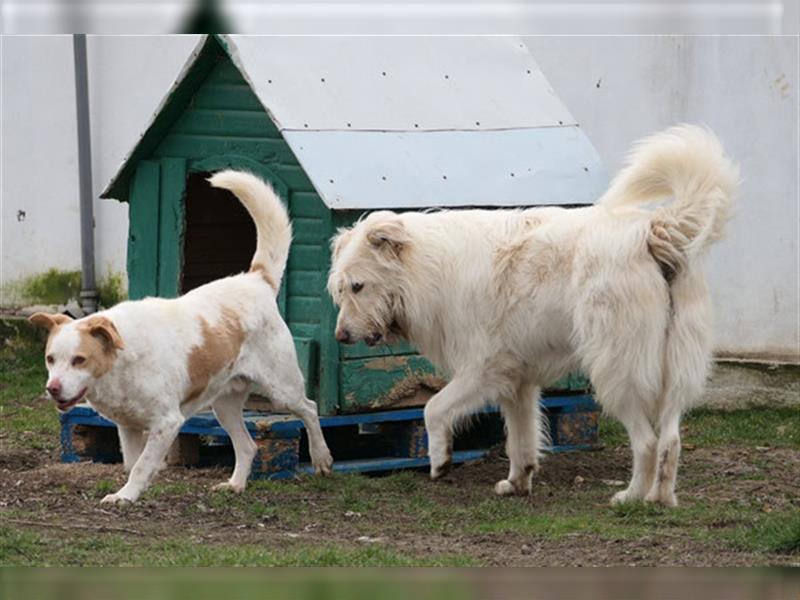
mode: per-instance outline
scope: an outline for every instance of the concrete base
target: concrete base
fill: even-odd
[[[779,407],[800,406],[800,365],[733,361],[716,362],[702,402],[698,406],[704,408],[727,410],[767,407],[774,408]]]

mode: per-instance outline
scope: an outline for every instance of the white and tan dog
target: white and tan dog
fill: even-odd
[[[626,426],[633,449],[633,476],[627,489],[615,495],[614,502],[640,498],[675,506],[674,490],[680,449],[679,423],[682,412],[700,396],[709,369],[711,306],[700,263],[707,248],[722,236],[739,176],[712,132],[694,126],[679,126],[645,139],[636,146],[626,166],[596,205],[579,209],[539,208],[524,210],[459,210],[417,213],[375,212],[335,237],[329,291],[340,308],[336,336],[339,341],[377,343],[397,335],[408,340],[450,376],[450,381],[425,407],[432,478],[440,477],[452,458],[452,431],[462,418],[488,404],[499,404],[506,420],[510,473],[494,487],[498,494],[528,493],[544,442],[538,398],[541,388],[579,366],[589,374],[602,407]],[[642,207],[670,197],[672,202],[646,210]]]
[[[63,315],[35,314],[29,320],[50,330],[45,353],[48,372],[47,390],[61,411],[67,411],[84,398],[101,414],[117,424],[128,481],[118,492],[105,496],[103,503],[135,502],[164,463],[165,456],[186,418],[210,407],[232,440],[236,461],[231,479],[215,487],[240,491],[244,490],[257,448],[245,426],[242,411],[252,383],[264,390],[278,409],[286,409],[302,420],[308,433],[311,460],[317,473],[328,474],[333,462],[321,431],[315,404],[306,397],[291,333],[280,315],[275,297],[286,265],[292,234],[287,212],[271,188],[253,174],[224,170],[210,178],[211,185],[232,191],[246,207],[256,224],[258,242],[249,272],[212,282],[173,300],[152,298],[124,303],[77,321]]]

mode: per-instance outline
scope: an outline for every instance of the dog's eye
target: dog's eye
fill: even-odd
[[[352,292],[355,294],[362,290],[363,286],[363,283],[357,282],[351,285]]]
[[[72,366],[79,366],[85,363],[86,359],[82,356],[77,356],[72,359]]]
[[[48,355],[46,358],[46,362],[51,365],[54,364],[55,361],[53,356],[52,355]]]

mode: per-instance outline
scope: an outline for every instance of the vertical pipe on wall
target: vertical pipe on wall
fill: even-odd
[[[92,188],[91,152],[87,65],[86,34],[74,34],[73,37],[78,151],[80,206],[81,260],[81,284],[80,301],[81,307],[87,314],[97,311],[98,296],[95,278],[93,194]]]

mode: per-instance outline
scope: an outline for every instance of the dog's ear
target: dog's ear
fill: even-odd
[[[67,315],[61,314],[53,314],[38,312],[30,316],[28,320],[34,325],[45,329],[51,331],[54,327],[59,326],[72,321],[73,319]]]
[[[331,248],[333,261],[337,259],[343,250],[349,243],[353,236],[353,232],[351,228],[345,228],[343,227],[338,229],[336,234],[331,241]]]
[[[400,255],[410,239],[403,223],[398,219],[395,220],[380,222],[371,226],[366,236],[369,243],[374,247],[380,250],[387,250],[398,256]]]
[[[85,323],[85,327],[91,336],[98,338],[108,350],[124,350],[124,345],[122,339],[117,329],[111,320],[103,315],[89,317]]]

